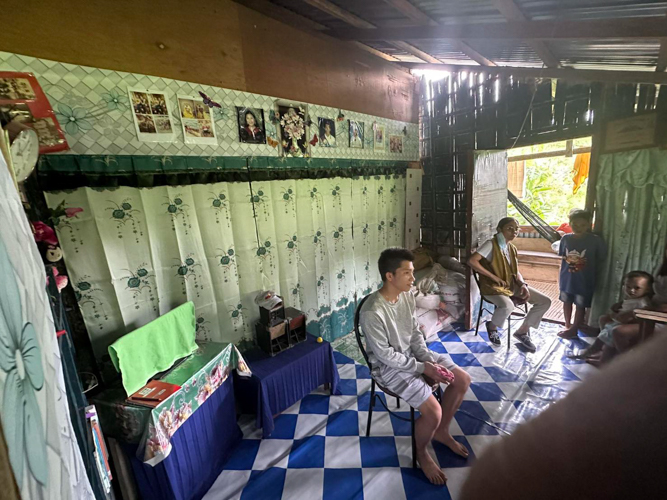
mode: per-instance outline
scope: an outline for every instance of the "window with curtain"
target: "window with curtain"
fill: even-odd
[[[103,359],[111,342],[188,300],[195,302],[198,339],[243,344],[254,339],[254,324],[259,315],[254,299],[259,290],[273,290],[282,296],[287,304],[307,313],[309,332],[331,340],[351,332],[356,299],[381,285],[376,261],[383,248],[402,245],[405,213],[405,176],[396,174],[340,178],[227,182],[181,186],[97,188],[84,187],[73,190],[45,193],[50,209],[62,204],[72,216],[63,216],[54,221],[72,283],[97,360]]]

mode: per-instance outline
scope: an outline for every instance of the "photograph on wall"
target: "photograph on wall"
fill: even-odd
[[[177,95],[178,105],[184,137],[184,142],[188,144],[217,144],[214,121],[211,117],[211,111],[208,105],[205,104],[201,96],[191,96]]]
[[[335,123],[333,119],[325,118],[318,118],[319,138],[319,145],[322,147],[336,147],[336,132]]]
[[[173,142],[175,139],[175,129],[171,120],[169,103],[165,93],[157,91],[149,91],[141,89],[128,89],[137,136],[140,141],[145,142]]]
[[[281,143],[283,155],[290,157],[301,157],[308,156],[308,146],[305,121],[306,111],[303,105],[287,105],[277,104],[280,121]]]
[[[393,153],[402,153],[403,151],[403,137],[399,135],[392,135],[389,139],[390,152]]]
[[[376,124],[374,134],[374,149],[379,150],[384,150],[385,146],[385,139],[386,131],[384,125]]]
[[[0,72],[0,111],[8,115],[10,119],[19,121],[23,124],[34,129],[37,134],[39,142],[39,153],[41,154],[67,150],[69,147],[66,140],[65,135],[47,98],[33,74],[18,72]],[[64,123],[63,127],[67,130],[68,123]]]
[[[364,142],[364,123],[352,120],[349,120],[349,148],[363,148]]]
[[[239,133],[239,139],[241,143],[252,144],[266,144],[264,113],[263,109],[252,108],[248,107],[236,107]]]

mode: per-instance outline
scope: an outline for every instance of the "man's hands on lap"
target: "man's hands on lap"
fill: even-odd
[[[441,373],[441,369],[450,374],[452,380],[454,377],[453,373],[443,366],[429,362],[424,362],[425,368],[423,374],[435,381],[441,383],[449,384],[452,381],[442,374]],[[440,370],[438,368],[439,366]]]

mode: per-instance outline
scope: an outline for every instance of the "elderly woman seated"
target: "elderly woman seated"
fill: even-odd
[[[515,307],[515,303],[530,303],[532,306],[519,329],[514,333],[514,337],[528,350],[533,352],[537,349],[530,338],[530,328],[537,328],[545,314],[551,306],[551,299],[526,284],[518,268],[518,253],[516,247],[510,242],[516,238],[520,230],[518,221],[510,216],[500,220],[497,227],[497,234],[478,248],[468,261],[469,266],[480,275],[480,291],[483,297],[496,306],[491,320],[486,323],[489,340],[496,345],[500,345],[500,338],[498,330],[510,316]]]

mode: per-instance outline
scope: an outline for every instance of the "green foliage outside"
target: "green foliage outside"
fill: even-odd
[[[575,157],[553,157],[526,161],[525,168],[525,190],[524,197],[520,199],[548,224],[557,226],[568,221],[569,212],[575,208],[585,208],[587,181],[580,187],[577,193],[573,194],[573,169]],[[553,143],[511,150],[508,156],[515,156],[555,150],[564,149],[564,143]],[[515,217],[524,225],[529,224],[508,201],[508,215]],[[590,146],[590,138],[575,140],[575,147]],[[522,193],[514,193],[520,197]]]

